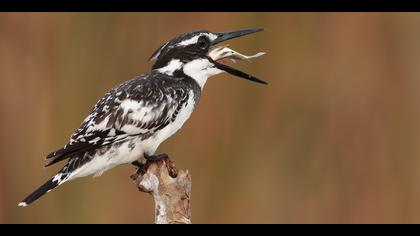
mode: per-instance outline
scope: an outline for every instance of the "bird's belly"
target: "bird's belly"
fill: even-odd
[[[104,172],[116,166],[123,164],[127,164],[132,162],[140,158],[143,153],[144,147],[137,137],[133,137],[129,139],[115,144],[107,148],[98,149],[89,162],[72,172],[72,174],[68,177],[71,179],[82,177],[94,174],[95,176],[99,176]]]

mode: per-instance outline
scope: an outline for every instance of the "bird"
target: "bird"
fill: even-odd
[[[266,85],[267,82],[227,65],[226,60],[247,59],[257,57],[265,53],[252,56],[245,56],[225,46],[219,46],[221,42],[262,31],[261,27],[218,33],[211,32],[207,30],[197,30],[181,34],[166,42],[155,51],[149,59],[155,62],[148,73],[136,76],[112,88],[96,103],[90,113],[83,121],[79,128],[72,134],[68,143],[61,148],[47,155],[45,159],[50,161],[44,166],[47,167],[65,160],[68,162],[50,179],[19,203],[18,206],[25,207],[32,203],[46,193],[66,182],[78,178],[92,175],[99,176],[106,171],[117,166],[131,163],[138,166],[142,157],[148,161],[158,161],[169,156],[165,153],[155,153],[160,144],[179,130],[188,119],[198,103],[204,86],[209,77],[225,72],[238,77]]]

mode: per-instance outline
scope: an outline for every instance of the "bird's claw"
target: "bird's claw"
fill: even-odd
[[[137,167],[136,174],[139,175],[144,175],[147,171],[147,170],[151,163],[142,163],[138,160],[135,161],[131,163],[131,164]]]
[[[169,174],[172,178],[176,178],[178,175],[178,171],[173,163],[169,158],[168,156],[164,161]]]

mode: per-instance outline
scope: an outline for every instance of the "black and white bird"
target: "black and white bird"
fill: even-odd
[[[142,155],[146,160],[154,161],[168,157],[165,153],[155,154],[156,150],[161,143],[179,130],[190,116],[198,102],[203,88],[209,77],[224,72],[263,84],[267,83],[229,66],[222,62],[226,59],[235,60],[251,59],[264,53],[259,53],[253,56],[245,56],[225,46],[215,46],[220,42],[261,31],[263,29],[248,29],[223,33],[214,33],[204,30],[195,31],[183,34],[165,43],[153,53],[150,59],[155,61],[151,71],[147,74],[140,75],[115,87],[105,94],[96,104],[90,113],[71,137],[69,142],[64,147],[49,154],[46,158],[50,160],[46,166],[65,160],[69,161],[58,173],[18,204],[23,207],[27,206],[52,189],[70,180],[90,175],[99,176],[105,171],[118,165],[138,162]]]

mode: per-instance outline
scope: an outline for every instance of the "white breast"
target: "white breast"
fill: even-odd
[[[143,144],[146,149],[144,150],[149,153],[154,153],[160,144],[168,138],[172,136],[175,132],[179,130],[182,126],[188,119],[192,113],[194,109],[195,105],[194,94],[192,91],[189,94],[189,98],[186,104],[180,110],[175,120],[164,128],[156,132],[153,136],[148,139],[144,140]]]

